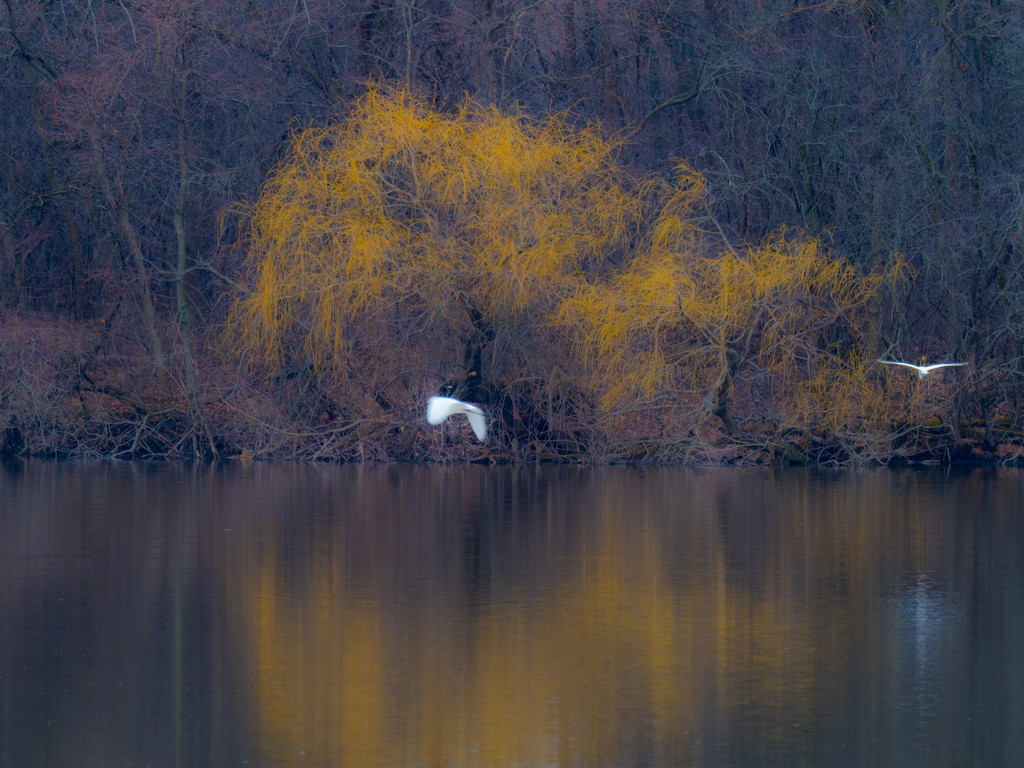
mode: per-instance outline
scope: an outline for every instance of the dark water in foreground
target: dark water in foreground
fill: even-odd
[[[966,473],[865,471],[851,472],[444,467],[222,466],[27,463],[0,465],[0,766],[881,766],[1024,766],[1024,473],[990,469]]]

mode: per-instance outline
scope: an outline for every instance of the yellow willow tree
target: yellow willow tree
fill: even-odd
[[[777,235],[740,252],[726,246],[716,252],[694,235],[693,222],[704,195],[703,179],[685,165],[679,167],[676,193],[668,197],[649,234],[647,244],[627,267],[608,281],[588,284],[561,307],[560,320],[584,352],[607,414],[656,413],[655,401],[671,403],[666,439],[696,439],[712,418],[730,441],[769,443],[783,431],[794,431],[813,442],[821,436],[882,430],[899,405],[890,393],[868,374],[875,357],[862,331],[870,326],[870,314],[884,292],[909,277],[909,268],[900,256],[868,274],[825,251],[818,240]],[[795,456],[793,444],[781,453]]]
[[[643,189],[629,182],[613,160],[618,147],[593,128],[576,128],[560,115],[536,121],[470,103],[447,115],[407,92],[371,89],[342,120],[296,132],[288,155],[268,181],[250,215],[251,229],[247,243],[251,289],[235,302],[227,330],[249,358],[279,368],[304,368],[349,384],[344,408],[362,415],[419,402],[443,381],[455,385],[463,397],[496,401],[514,390],[551,389],[563,352],[556,327],[545,321],[577,287],[582,275],[612,259],[622,260],[642,220]]]

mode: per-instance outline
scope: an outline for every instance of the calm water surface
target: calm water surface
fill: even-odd
[[[19,462],[0,465],[0,766],[871,766],[1023,766],[1024,755],[1024,474],[1012,470],[851,472],[448,467],[226,466]]]

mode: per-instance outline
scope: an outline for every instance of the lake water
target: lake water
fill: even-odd
[[[1013,470],[921,471],[690,470],[292,465],[204,465],[26,462],[0,464],[0,765],[7,766],[777,766],[1024,766],[1024,474]]]

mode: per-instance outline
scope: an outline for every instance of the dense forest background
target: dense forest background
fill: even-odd
[[[647,1],[561,0],[242,0],[0,0],[0,421],[2,452],[64,455],[159,456],[285,456],[339,459],[466,458],[658,461],[826,461],[1015,459],[1022,450],[1024,279],[1017,254],[1024,215],[1024,5],[998,0]],[[687,219],[669,257],[689,271],[661,293],[693,289],[642,327],[603,327],[586,311],[624,317],[622,285],[650,294],[660,274],[651,260],[671,227],[648,233],[641,212],[570,267],[587,285],[558,284],[563,293],[490,314],[468,298],[436,325],[425,294],[412,310],[402,294],[383,294],[393,312],[375,311],[361,332],[357,314],[334,350],[346,365],[325,365],[300,333],[304,319],[293,309],[296,343],[272,360],[238,332],[238,313],[260,278],[257,205],[264,184],[298,161],[297,138],[341,122],[378,86],[432,114],[511,115],[527,136],[549,136],[552,118],[569,136],[599,134],[615,156],[584,190],[665,184],[650,220]],[[477,445],[456,427],[427,430],[421,415],[425,398],[443,388],[485,404],[495,424],[488,444]],[[969,364],[925,379],[870,364],[880,356]],[[638,369],[653,349],[667,365],[629,389],[609,380]],[[405,369],[385,381],[371,363],[374,350],[393,363],[410,353]],[[779,284],[771,265],[800,272],[808,280]],[[750,290],[734,290],[731,274],[750,276]],[[437,338],[411,331],[438,325]],[[416,280],[397,270],[398,286]],[[391,167],[380,178],[406,178]]]

